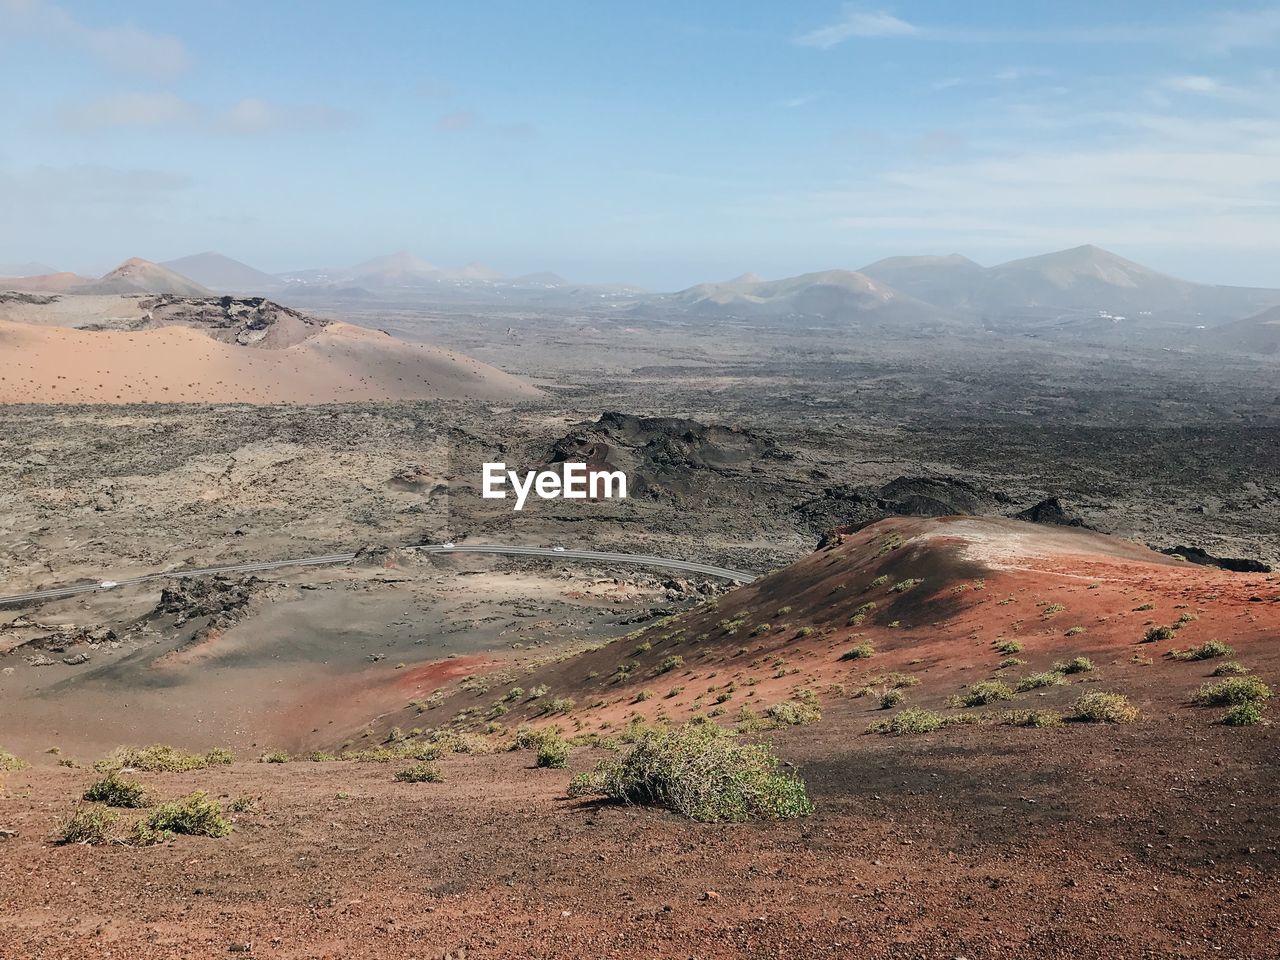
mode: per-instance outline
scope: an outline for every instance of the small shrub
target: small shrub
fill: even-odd
[[[1049,710],[1028,710],[1026,711],[1009,711],[1001,716],[1001,722],[1010,725],[1035,728],[1051,728],[1063,725],[1062,716],[1057,712]]]
[[[1206,684],[1199,689],[1193,699],[1197,704],[1209,706],[1233,706],[1245,703],[1255,703],[1259,705],[1272,695],[1270,687],[1255,676],[1236,676],[1222,680],[1215,684]]]
[[[813,809],[802,780],[791,774],[779,772],[779,763],[768,744],[739,745],[732,734],[712,724],[691,724],[675,729],[650,729],[641,734],[627,753],[616,759],[603,761],[594,771],[575,777],[570,786],[570,796],[602,796],[619,802],[655,804],[701,822],[736,822],[756,819],[777,820],[810,815]]]
[[[1067,637],[1072,637],[1086,633],[1085,627],[1077,625],[1071,627],[1066,630],[1064,635]]]
[[[530,701],[538,699],[546,695],[549,688],[545,685],[537,685],[529,691],[527,699]],[[635,668],[638,664],[631,662],[627,669],[628,671]],[[622,672],[622,664],[618,669]]]
[[[680,668],[684,665],[684,658],[679,655],[672,655],[665,658],[658,666],[657,670],[659,674],[664,674]]]
[[[135,825],[132,837],[135,843],[146,844],[156,842],[174,834],[220,838],[232,833],[232,824],[226,819],[218,802],[209,798],[205,791],[197,791],[181,799],[160,805]]]
[[[274,750],[263,754],[260,758],[260,762],[276,764],[281,764],[290,762],[291,758],[288,753],[282,750]]]
[[[1010,639],[1000,641],[995,644],[995,650],[999,653],[1008,655],[1018,653],[1023,650],[1023,644],[1019,641]]]
[[[143,786],[137,782],[123,777],[117,771],[113,771],[91,785],[83,795],[83,800],[103,803],[109,807],[130,808],[142,808],[150,805]]]
[[[899,672],[890,672],[890,673],[869,677],[869,683],[884,685],[894,689],[913,687],[920,683],[917,677]]]
[[[566,767],[570,754],[570,746],[568,742],[554,732],[549,735],[543,737],[537,747],[535,765],[540,768],[559,769]]]
[[[110,810],[98,808],[77,807],[70,817],[59,826],[53,838],[53,842],[60,845],[75,844],[85,844],[92,845],[106,843],[111,839],[110,834],[112,828],[118,820],[118,814]]]
[[[864,641],[846,652],[839,657],[840,661],[849,661],[861,659],[866,659],[874,656],[875,652],[874,647],[870,642]]]
[[[558,697],[545,701],[542,705],[540,713],[545,714],[564,714],[572,711],[575,705],[575,700],[571,698]]]
[[[398,782],[411,783],[434,783],[443,782],[444,778],[439,769],[436,765],[428,762],[422,762],[398,771],[393,775],[393,779]]]
[[[897,736],[932,732],[948,725],[948,717],[934,712],[914,707],[903,709],[886,720],[876,722],[868,728],[868,732]]]
[[[23,769],[28,766],[27,762],[4,750],[0,749],[0,771],[15,771]]]
[[[903,593],[911,590],[924,582],[922,578],[909,578],[894,584],[891,590],[895,593]]]
[[[646,640],[637,645],[635,652],[638,655],[650,651],[652,648],[652,643]]]
[[[870,582],[867,589],[877,588],[889,582],[890,578],[886,573],[882,575],[878,576]]]
[[[1002,670],[1018,666],[1025,665],[1027,661],[1018,657],[1006,657],[997,665],[997,669]]]
[[[1250,726],[1259,724],[1263,722],[1262,710],[1258,701],[1248,701],[1233,705],[1220,719],[1220,723],[1230,726]]]
[[[764,712],[769,719],[780,725],[804,725],[821,720],[822,715],[820,706],[815,695],[810,691],[798,691],[792,699],[768,706]]]
[[[1166,655],[1175,660],[1182,661],[1198,661],[1233,655],[1234,649],[1218,640],[1210,640],[1197,647],[1184,650],[1169,650]]]
[[[1128,702],[1126,697],[1120,694],[1101,692],[1091,692],[1082,696],[1073,704],[1071,717],[1075,720],[1085,722],[1126,723],[1135,721],[1140,712]]]
[[[1095,669],[1091,660],[1082,656],[1078,656],[1064,663],[1055,663],[1054,670],[1063,674],[1071,675],[1075,674],[1091,672]]]
[[[248,813],[257,812],[261,806],[261,798],[259,797],[244,795],[231,800],[228,805],[228,811],[235,813]]]
[[[1044,607],[1042,613],[1045,618],[1050,617],[1066,610],[1066,606],[1064,604],[1055,602],[1049,604]]]
[[[1018,682],[1016,689],[1019,693],[1065,683],[1062,674],[1056,671],[1049,671],[1026,676]]]
[[[1150,643],[1168,640],[1172,638],[1174,634],[1173,628],[1167,626],[1153,626],[1145,632],[1142,643]]]
[[[898,689],[891,689],[882,694],[879,701],[881,709],[891,709],[901,704],[905,698],[904,694]]]
[[[1001,681],[992,680],[984,681],[975,684],[959,697],[960,702],[966,707],[980,706],[999,701],[1011,700],[1015,693],[1008,685]]]
[[[1248,673],[1250,669],[1235,661],[1227,661],[1220,664],[1212,671],[1211,676],[1215,677],[1244,675]]]
[[[216,748],[204,754],[188,753],[163,744],[156,744],[142,748],[121,748],[94,764],[94,769],[102,773],[122,769],[134,769],[146,772],[182,772],[229,764],[235,759],[226,749]]]

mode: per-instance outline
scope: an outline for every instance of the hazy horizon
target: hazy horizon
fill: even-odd
[[[133,3],[126,7],[40,0],[0,0],[0,71],[11,87],[7,150],[0,149],[0,263],[39,262],[98,276],[131,255],[162,261],[213,250],[271,273],[351,264],[402,249],[445,267],[480,261],[508,275],[550,270],[580,282],[623,281],[665,291],[752,271],[770,279],[832,268],[855,269],[887,256],[959,253],[986,265],[1091,243],[1168,274],[1203,283],[1280,286],[1280,78],[1272,65],[1280,42],[1280,5],[1087,2],[1047,11],[982,4],[957,12],[941,2],[716,5],[694,10],[666,1],[624,11],[574,3],[543,9],[516,3],[385,7],[369,12],[337,4]]]

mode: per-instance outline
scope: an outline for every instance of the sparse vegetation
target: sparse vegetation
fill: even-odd
[[[755,819],[775,820],[806,816],[814,810],[802,780],[793,775],[779,772],[779,763],[768,744],[739,745],[731,733],[711,724],[692,724],[672,729],[649,729],[640,734],[630,749],[619,758],[603,761],[594,771],[576,776],[569,787],[571,796],[602,796],[621,802],[659,805],[702,822],[734,822]]]
[[[1020,653],[1023,649],[1022,642],[1012,639],[997,641],[994,646],[998,653],[1006,655]]]
[[[1001,715],[1000,722],[1009,725],[1034,728],[1049,728],[1061,726],[1063,722],[1062,716],[1057,712],[1049,710],[1027,710],[1023,711],[1008,711]]]
[[[537,746],[535,765],[540,768],[559,769],[566,767],[571,752],[570,744],[553,731],[543,736]]]
[[[1166,656],[1179,661],[1198,661],[1233,655],[1234,649],[1218,640],[1209,640],[1198,647],[1181,650],[1174,649],[1167,652]]]
[[[10,752],[0,749],[0,772],[21,770],[27,767],[27,763]]]
[[[58,845],[79,844],[95,845],[108,842],[111,838],[111,831],[118,819],[118,815],[113,811],[101,808],[77,807],[70,817],[59,825],[52,841]]]
[[[911,590],[924,582],[923,578],[909,578],[894,584],[891,590],[895,593],[903,593]]]
[[[130,840],[141,845],[156,843],[174,834],[217,838],[228,836],[232,831],[232,824],[226,819],[218,802],[209,798],[205,791],[196,791],[184,798],[157,806],[152,812],[134,825]]]
[[[274,750],[264,753],[260,758],[260,762],[264,763],[281,764],[290,762],[291,758],[287,752],[282,750]]]
[[[1027,661],[1018,657],[1005,657],[997,666],[998,671],[1018,666],[1025,665]]]
[[[1068,661],[1055,663],[1053,669],[1058,672],[1063,674],[1070,675],[1092,672],[1095,668],[1093,663],[1088,657],[1078,656]]]
[[[780,725],[805,725],[821,720],[822,714],[816,695],[810,690],[800,690],[795,693],[792,699],[771,705],[764,710],[766,717]]]
[[[1221,723],[1228,726],[1250,726],[1259,724],[1263,722],[1262,709],[1258,701],[1249,701],[1233,705],[1220,719]]]
[[[1030,675],[1022,678],[1017,684],[1016,691],[1020,693],[1051,686],[1060,685],[1065,683],[1062,673],[1055,670]]]
[[[1163,641],[1171,639],[1175,633],[1170,626],[1153,626],[1144,633],[1143,640],[1144,643],[1150,643]]]
[[[1251,676],[1233,676],[1213,684],[1206,684],[1197,691],[1193,699],[1198,704],[1208,706],[1234,706],[1247,703],[1260,705],[1272,695],[1272,689],[1257,677]]]
[[[875,653],[874,647],[869,641],[863,641],[840,656],[840,661],[848,661],[871,658]]]
[[[906,696],[898,689],[891,689],[886,691],[881,695],[879,703],[881,709],[891,709],[901,704]]]
[[[1139,711],[1131,705],[1124,695],[1105,692],[1091,692],[1080,697],[1072,706],[1071,719],[1084,722],[1127,723],[1135,721],[1138,717]]]
[[[897,736],[932,732],[950,724],[951,718],[932,711],[911,707],[902,710],[885,720],[876,722],[868,728],[868,732]]]
[[[149,806],[150,802],[142,785],[138,782],[122,777],[118,771],[112,771],[92,784],[82,796],[85,801],[100,802],[110,807],[127,808],[141,808]]]
[[[1077,625],[1071,627],[1066,630],[1064,635],[1067,637],[1072,637],[1080,635],[1086,632],[1085,627]]]
[[[1210,675],[1214,677],[1245,675],[1250,672],[1248,668],[1236,661],[1232,660],[1221,663],[1214,669]]]
[[[658,666],[657,671],[660,674],[664,674],[680,668],[684,665],[684,658],[679,655],[672,655],[665,658]]]
[[[94,764],[94,770],[105,773],[113,770],[134,769],[146,772],[182,772],[229,764],[235,759],[230,752],[220,748],[213,749],[204,754],[187,753],[168,745],[157,744],[141,748],[128,747],[121,748]]]
[[[1014,692],[1008,685],[1001,681],[995,680],[977,682],[956,699],[959,705],[967,707],[980,706],[999,701],[1006,701],[1013,698]]]
[[[395,781],[407,783],[434,783],[443,782],[444,778],[438,767],[434,764],[427,762],[422,762],[396,772],[393,777]]]

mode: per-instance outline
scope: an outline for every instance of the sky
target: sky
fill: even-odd
[[[627,281],[665,290],[753,271],[768,277],[863,265],[888,255],[960,252],[986,264],[1091,242],[1172,274],[1204,282],[1280,286],[1280,5],[1178,0],[870,3],[652,0],[643,4],[573,0],[325,2],[0,0],[0,262],[38,261],[96,275],[134,254],[159,261],[212,249],[271,272],[349,264],[402,249],[446,266],[479,261],[510,274],[549,269],[579,281]]]

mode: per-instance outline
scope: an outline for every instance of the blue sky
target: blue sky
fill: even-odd
[[[130,254],[162,260],[212,248],[270,271],[346,264],[403,248],[445,265],[481,260],[509,273],[548,269],[582,280],[626,280],[666,289],[752,270],[771,277],[864,263],[891,254],[961,252],[985,263],[1091,242],[1193,280],[1280,286],[1280,5],[1149,2],[843,4],[839,2],[450,2],[97,2],[0,0],[0,61],[5,135],[0,142],[0,262],[42,260],[61,268],[99,273]]]

